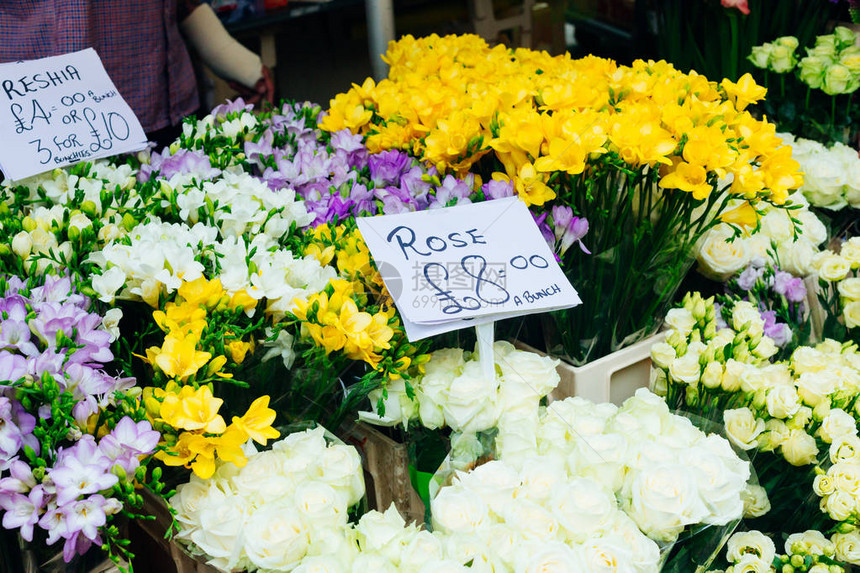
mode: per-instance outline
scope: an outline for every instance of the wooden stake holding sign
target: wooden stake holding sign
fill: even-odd
[[[484,375],[491,379],[495,376],[493,353],[493,322],[505,318],[572,307],[581,303],[580,298],[562,271],[527,208],[517,197],[474,204],[402,214],[358,218],[357,223],[399,311],[409,340],[414,341],[445,332],[475,326],[478,338],[478,350]]]

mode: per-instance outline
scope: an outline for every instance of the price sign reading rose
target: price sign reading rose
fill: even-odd
[[[357,219],[358,225],[378,267],[384,266],[383,279],[394,297],[410,339],[415,340],[435,334],[519,315],[570,307],[580,303],[578,295],[565,276],[525,205],[515,197],[443,209]]]
[[[35,60],[0,64],[0,168],[8,179],[16,180],[85,160],[90,160],[143,149],[147,143],[146,135],[132,110],[122,98],[106,72],[97,53],[90,48],[78,52]]]

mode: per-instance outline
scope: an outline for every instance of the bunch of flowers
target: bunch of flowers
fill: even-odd
[[[763,97],[765,91],[748,77],[717,85],[696,74],[682,74],[664,62],[635,62],[630,68],[593,57],[576,60],[523,49],[512,52],[500,46],[491,48],[477,36],[405,38],[391,45],[385,59],[391,64],[390,77],[376,84],[371,80],[335,97],[320,126],[329,132],[347,128],[364,135],[369,151],[408,150],[443,173],[473,174],[483,182],[510,181],[515,194],[532,207],[534,216],[553,225],[556,238],[574,222],[590,230],[585,250],[569,249],[561,259],[585,303],[575,310],[557,313],[559,351],[579,364],[654,332],[671,295],[685,273],[693,243],[720,215],[734,223],[755,224],[758,206],[763,199],[780,205],[800,181],[796,163],[779,146],[771,125],[754,119],[744,108]],[[717,180],[728,173],[736,175],[731,186],[719,187]],[[744,203],[733,210],[727,205],[734,196]],[[600,292],[601,302],[585,300]],[[583,237],[570,228],[570,239]]]
[[[319,427],[313,430],[294,433],[273,444],[270,450],[249,453],[247,464],[240,468],[233,463],[221,463],[210,480],[192,476],[191,481],[178,487],[175,495],[169,500],[178,530],[175,538],[187,545],[193,555],[204,555],[208,563],[223,571],[243,570],[288,571],[348,571],[357,552],[356,533],[349,523],[351,509],[363,498],[365,492],[360,457],[354,447],[327,442],[324,429]],[[329,563],[328,568],[312,569],[317,561]]]
[[[823,335],[840,340],[852,340],[860,345],[860,273],[860,237],[853,237],[840,245],[839,254],[829,250],[822,253],[814,261],[818,282],[818,299],[820,306],[817,310],[824,315],[818,317],[822,324]]]
[[[860,358],[856,345],[844,344],[829,339],[815,346],[799,346],[788,361],[772,363],[768,360],[775,352],[775,344],[765,333],[765,322],[758,309],[746,301],[719,310],[727,325],[720,325],[713,299],[705,300],[695,294],[685,298],[685,305],[672,316],[673,329],[666,341],[652,347],[652,360],[655,366],[652,387],[665,397],[670,406],[700,416],[719,419],[724,425],[727,437],[739,449],[760,452],[752,458],[763,484],[782,507],[768,518],[778,528],[786,517],[819,528],[830,520],[843,523],[849,532],[855,525],[856,490],[832,477],[844,471],[853,472],[853,453],[858,445],[856,404],[860,385]]]
[[[608,403],[598,404],[576,397],[554,402],[541,409],[535,423],[530,425],[522,420],[500,428],[496,444],[501,459],[516,468],[539,468],[543,479],[560,484],[574,478],[586,478],[601,485],[641,530],[653,540],[661,542],[674,542],[686,527],[696,524],[731,525],[742,517],[744,510],[744,494],[750,474],[749,464],[738,457],[724,438],[714,434],[707,435],[692,424],[688,418],[671,413],[665,401],[645,389],[640,389],[620,407]],[[601,519],[588,522],[595,526]]]
[[[788,570],[799,572],[822,572],[839,573],[849,569],[848,563],[856,563],[858,558],[857,546],[860,539],[856,533],[834,533],[829,540],[821,531],[811,530],[789,535],[785,541],[785,553],[778,555],[773,540],[759,530],[734,533],[727,542],[726,561],[731,564],[723,573],[737,573],[741,571],[755,571],[780,572]]]
[[[41,285],[32,280],[26,283],[15,277],[0,278],[2,321],[0,325],[0,504],[4,528],[18,530],[23,539],[51,545],[63,541],[63,558],[67,563],[77,554],[83,554],[93,545],[106,548],[114,560],[130,556],[118,528],[111,523],[118,514],[133,515],[144,503],[136,489],[144,485],[157,493],[163,488],[158,467],[148,474],[147,464],[161,437],[152,427],[137,399],[140,393],[134,379],[115,376],[104,369],[113,358],[109,345],[116,336],[118,310],[103,316],[89,311],[90,300],[74,291],[70,279],[47,277]]]
[[[424,365],[424,372],[412,380],[408,388],[404,380],[391,383],[384,389],[375,390],[368,395],[375,411],[359,412],[360,419],[373,424],[392,426],[401,424],[406,428],[417,420],[426,428],[433,429],[448,427],[456,432],[471,433],[483,432],[499,426],[500,422],[516,412],[537,412],[540,401],[555,388],[560,378],[555,369],[559,361],[530,352],[515,349],[510,343],[499,341],[494,344],[495,380],[484,378],[477,353],[470,353],[458,348],[448,348],[434,351]]]
[[[620,507],[613,492],[602,483],[590,477],[579,477],[558,471],[562,458],[547,457],[533,460],[542,463],[513,466],[504,460],[490,461],[469,472],[458,473],[452,485],[442,488],[431,504],[433,530],[445,534],[449,553],[460,553],[460,562],[472,559],[472,566],[487,571],[598,571],[610,564],[622,569],[639,572],[655,572],[659,570],[660,550],[657,544],[642,533],[636,523]]]
[[[706,233],[697,246],[698,270],[704,275],[717,281],[726,281],[749,266],[762,268],[768,265],[775,266],[798,277],[805,277],[813,272],[812,261],[822,245],[828,238],[827,229],[818,217],[809,209],[809,205],[803,195],[794,192],[786,203],[786,208],[765,208],[756,228],[739,234],[731,225],[720,223]]]
[[[804,183],[800,190],[812,205],[830,210],[839,210],[849,206],[855,208],[860,207],[860,189],[857,182],[860,175],[860,160],[857,150],[838,142],[826,146],[816,141],[795,137],[789,134],[780,134],[786,144],[791,145],[793,157],[799,162],[804,175]]]
[[[765,113],[774,118],[782,130],[827,143],[844,140],[843,130],[847,128],[856,133],[856,126],[852,119],[852,100],[850,96],[860,85],[860,47],[856,46],[857,34],[849,28],[837,26],[832,33],[815,38],[814,46],[806,48],[807,55],[799,59],[796,51],[801,44],[797,37],[785,36],[752,48],[749,59],[755,67],[764,70],[766,85],[771,83],[770,73],[776,74],[779,81],[779,95],[769,99],[764,106]]]

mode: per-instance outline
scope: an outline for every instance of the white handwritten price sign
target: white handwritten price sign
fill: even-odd
[[[524,203],[513,197],[468,205],[393,215],[358,218],[357,223],[388,289],[392,294],[411,340],[509,317],[570,307],[581,303],[580,298],[563,273]]]
[[[97,53],[90,48],[78,52],[35,60],[0,64],[0,168],[8,179],[16,180],[84,160],[90,160],[143,149],[147,142],[146,135],[132,110],[122,98],[105,70]]]

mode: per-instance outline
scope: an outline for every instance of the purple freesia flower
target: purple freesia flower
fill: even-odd
[[[409,156],[398,150],[389,150],[380,153],[371,155],[368,161],[371,179],[377,187],[391,185],[397,186],[400,182],[400,177],[411,165],[411,160]]]
[[[548,214],[546,212],[539,215],[531,212],[532,216],[540,231],[543,237],[549,246],[551,251],[554,250],[555,244],[555,237],[552,230],[546,221]]]
[[[80,459],[74,455],[68,454],[64,457],[63,461],[54,466],[49,472],[51,479],[56,487],[57,503],[63,505],[72,501],[83,495],[95,493],[109,488],[118,482],[117,476],[109,472],[111,460],[100,451],[98,457],[86,457]],[[77,445],[65,451],[77,450]],[[83,438],[79,443],[84,442]]]
[[[68,276],[63,276],[57,277],[48,275],[44,278],[44,285],[31,289],[29,296],[30,303],[38,303],[47,302],[71,304],[85,311],[89,306],[89,300],[84,296],[74,292],[71,280]]]
[[[171,154],[169,148],[165,148],[162,153],[151,153],[150,164],[141,166],[138,175],[138,181],[146,183],[157,171],[162,178],[169,179],[177,175],[192,174],[201,180],[211,179],[220,175],[221,170],[212,166],[207,154],[200,150],[189,150],[182,148],[178,149],[175,154]]]
[[[139,456],[146,455],[153,453],[160,439],[160,433],[153,430],[151,424],[146,420],[136,423],[130,417],[124,417],[109,434],[103,437],[99,443],[99,449],[115,464],[120,465],[127,474],[132,474],[139,465]]]
[[[332,134],[330,142],[337,158],[346,163],[350,168],[361,167],[367,163],[368,155],[367,149],[363,143],[363,136],[359,134],[353,134],[349,129],[343,129]]]
[[[19,529],[21,537],[28,541],[33,541],[33,529],[39,520],[39,514],[44,502],[44,489],[40,486],[36,486],[26,495],[20,493],[0,494],[0,505],[5,511],[2,521],[3,527],[7,529]]]
[[[262,156],[269,156],[273,155],[273,151],[274,135],[271,129],[266,129],[261,135],[258,141],[245,141],[244,146],[244,150],[246,157],[249,161],[253,161]]]
[[[13,349],[25,355],[32,356],[38,354],[38,350],[35,344],[31,342],[30,337],[31,333],[28,325],[23,321],[10,319],[0,322],[0,349],[11,350]]]
[[[374,200],[374,190],[368,190],[364,184],[357,183],[352,188],[350,192],[350,198],[354,203],[353,213],[357,216],[364,214],[376,215],[377,210],[376,204]]]
[[[0,479],[0,497],[8,494],[15,493],[26,494],[37,485],[31,469],[28,464],[19,460],[9,463],[9,468],[10,476]]]
[[[36,421],[35,417],[26,412],[23,407],[18,401],[4,396],[0,396],[0,471],[5,470],[15,461],[15,457],[24,445],[28,445],[38,452],[40,445],[32,433],[35,427]]]
[[[220,120],[224,120],[229,113],[238,113],[244,111],[253,111],[253,104],[246,104],[242,97],[237,97],[234,101],[227,100],[225,103],[218,105],[211,110],[211,115]]]
[[[497,180],[491,180],[482,185],[482,190],[485,196],[488,199],[494,200],[513,196],[514,192],[513,184],[511,181]]]
[[[582,240],[588,232],[589,226],[587,219],[583,217],[572,216],[562,234],[560,242],[560,251],[563,255],[574,243],[578,243],[583,253],[587,254],[591,254],[589,250],[585,246]]]
[[[0,351],[0,381],[16,381],[28,372],[28,363],[26,358],[21,355],[8,352]]]

